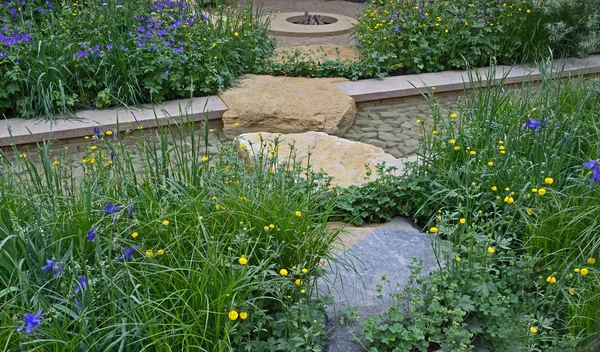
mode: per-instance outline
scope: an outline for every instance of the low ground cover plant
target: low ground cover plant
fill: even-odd
[[[394,296],[398,303],[389,313],[365,323],[366,341],[372,351],[388,350],[398,345],[425,351],[432,346],[441,346],[444,351],[459,351],[481,348],[497,351],[542,351],[593,350],[599,341],[600,323],[600,287],[598,223],[600,204],[600,152],[598,114],[600,106],[599,82],[574,79],[566,81],[554,80],[553,73],[541,66],[546,79],[537,88],[526,84],[520,89],[509,89],[501,84],[465,92],[465,102],[454,112],[441,112],[435,103],[435,96],[430,96],[434,120],[431,129],[423,129],[420,152],[422,160],[410,174],[390,183],[403,188],[371,201],[397,205],[398,214],[411,212],[426,220],[420,223],[433,235],[442,239],[436,249],[441,268],[428,275],[418,275],[418,266],[414,267],[412,283],[418,283],[419,287],[409,285],[404,292]],[[336,207],[350,217],[354,214],[342,205]],[[359,214],[361,219],[370,220],[374,216]],[[339,200],[349,198],[343,190]],[[377,181],[364,188],[377,188]]]
[[[99,0],[62,2],[35,0],[8,0],[0,3],[0,115],[26,117],[43,116],[52,117],[54,113],[66,113],[75,109],[95,107],[102,108],[125,104],[131,105],[215,93],[230,85],[237,76],[253,70],[255,65],[270,55],[274,44],[267,38],[267,22],[249,6],[218,6],[213,11],[200,7],[202,2],[164,1],[143,1]]]
[[[459,68],[488,66],[494,58],[499,64],[511,64],[532,61],[548,55],[548,50],[552,50],[556,57],[577,55],[584,56],[600,51],[598,36],[600,29],[600,3],[596,0],[578,1],[568,0],[554,1],[502,1],[488,0],[466,1],[419,1],[375,0],[366,5],[357,25],[357,45],[361,54],[361,61],[381,67],[388,72],[398,70],[405,72],[439,71]]]
[[[277,145],[246,146],[256,156],[240,158],[238,150],[230,145],[223,146],[217,155],[209,155],[201,142],[204,129],[196,134],[191,122],[174,131],[142,134],[138,147],[127,147],[116,132],[97,129],[91,137],[83,160],[72,160],[57,153],[50,155],[48,144],[40,147],[41,160],[32,161],[34,152],[19,151],[15,159],[2,157],[0,184],[0,343],[6,350],[73,351],[138,350],[267,351],[319,351],[324,338],[322,304],[311,299],[314,278],[337,233],[326,229],[330,196],[319,175],[300,168],[293,156],[279,156]],[[188,127],[192,132],[189,138],[183,138]]]

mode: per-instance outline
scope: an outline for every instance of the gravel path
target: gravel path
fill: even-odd
[[[346,1],[330,0],[311,0],[305,1],[283,0],[252,0],[256,9],[261,9],[266,14],[276,14],[279,12],[303,12],[307,11],[310,13],[331,13],[343,15],[353,18],[357,18],[362,8],[363,4]],[[347,35],[316,37],[291,37],[277,36],[276,38],[278,47],[300,46],[330,44],[339,45],[352,45],[353,41],[352,33]]]

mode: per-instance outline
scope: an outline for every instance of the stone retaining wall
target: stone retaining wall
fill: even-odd
[[[425,127],[430,126],[433,119],[430,104],[423,96],[411,96],[409,97],[373,101],[358,104],[358,111],[353,126],[344,136],[344,138],[377,146],[382,148],[388,153],[397,158],[405,157],[415,153],[422,126],[416,123],[419,118]],[[435,94],[436,102],[443,113],[451,113],[461,98],[462,91]]]
[[[54,140],[49,147],[49,154],[52,161],[60,159],[63,163],[72,164],[74,174],[82,171],[83,159],[95,158],[94,162],[103,163],[108,163],[110,156],[105,153],[96,155],[92,147],[101,145],[102,140],[111,139],[130,151],[131,155],[136,156],[141,154],[139,146],[144,139],[158,143],[157,133],[160,129],[173,134],[178,145],[183,139],[183,143],[191,143],[191,131],[186,127],[182,128],[181,135],[176,125],[160,127],[139,129],[133,128],[121,133],[115,138],[116,132],[109,136],[106,129],[102,130],[103,136],[101,141],[97,142],[94,137],[92,128],[88,136],[65,139]],[[25,159],[39,163],[41,159],[39,149],[45,147],[41,144],[31,143],[0,148],[0,150],[10,162],[19,162]],[[208,147],[209,154],[214,155],[218,152],[217,145],[227,140],[223,131],[223,124],[221,120],[208,120],[208,126],[209,130]],[[204,122],[194,122],[194,135],[197,141],[199,135],[202,148],[206,146],[204,135]],[[144,160],[136,157],[133,161],[135,166],[141,170]],[[169,134],[168,142],[170,148],[174,146],[173,138]]]

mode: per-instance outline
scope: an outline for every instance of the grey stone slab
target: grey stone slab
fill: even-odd
[[[381,132],[389,132],[394,131],[394,128],[388,124],[386,123],[380,123],[378,127],[378,131]]]
[[[227,108],[218,96],[192,98],[165,102],[159,105],[145,105],[140,108],[117,108],[105,110],[87,110],[75,112],[75,117],[67,118],[58,116],[55,120],[36,120],[12,119],[0,120],[0,147],[8,146],[12,143],[17,144],[22,144],[51,139],[64,139],[93,135],[93,127],[102,126],[104,130],[110,129],[115,130],[119,120],[119,128],[124,131],[129,127],[126,121],[130,121],[133,126],[151,127],[170,124],[187,119],[197,121],[206,118],[211,119],[219,119]]]
[[[326,309],[326,330],[328,334],[327,352],[358,352],[364,349],[360,342],[353,341],[353,335],[359,338],[362,334],[361,323],[369,318],[387,311],[393,303],[387,298],[389,293],[401,291],[408,280],[410,273],[408,266],[414,258],[423,261],[423,273],[427,273],[437,268],[437,263],[434,254],[431,236],[420,232],[411,221],[403,218],[395,218],[388,224],[371,232],[348,250],[338,255],[337,259],[328,266],[326,275],[317,281],[317,291],[320,296],[332,296],[334,304]],[[359,313],[357,319],[345,320],[344,324],[339,323],[348,310]],[[384,300],[378,299],[377,284],[383,284],[382,293]],[[385,282],[380,279],[385,275]]]
[[[378,139],[361,139],[361,142],[364,143],[370,144],[381,148],[385,150],[387,146],[386,143]]]
[[[379,139],[383,141],[389,141],[396,142],[400,140],[402,140],[402,138],[395,135],[391,133],[385,132],[380,132],[378,135]]]
[[[390,77],[379,79],[370,79],[353,82],[345,82],[337,83],[336,86],[354,99],[357,103],[360,102],[420,95],[424,92],[430,92],[432,87],[436,87],[435,93],[461,90],[472,87],[467,84],[470,75],[474,77],[478,75],[482,78],[481,85],[496,84],[502,79],[508,84],[526,81],[538,81],[542,79],[542,74],[535,67],[517,66],[497,66],[493,73],[491,67],[485,67],[468,71],[448,71],[437,73],[430,73]],[[563,77],[585,74],[600,73],[600,55],[592,55],[584,59],[572,58],[565,60],[553,60],[553,66],[556,71],[560,71],[559,75]]]

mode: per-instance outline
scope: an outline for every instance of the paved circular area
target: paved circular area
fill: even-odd
[[[299,12],[303,13],[307,11],[310,13],[331,13],[343,15],[352,18],[356,18],[360,15],[363,4],[339,0],[305,0],[301,1],[293,0],[242,0],[242,3],[253,3],[255,9],[270,17],[285,12]],[[330,44],[337,45],[344,45],[349,46],[353,45],[354,41],[352,33],[332,36],[312,37],[273,36],[277,43],[278,47],[301,46]]]
[[[301,12],[287,12],[274,15],[270,24],[270,33],[281,36],[313,37],[330,36],[335,36],[350,33],[353,29],[353,23],[357,20],[343,15],[327,13],[310,13],[311,15],[316,14],[322,17],[324,25],[306,25],[296,24],[305,18],[305,13]]]

